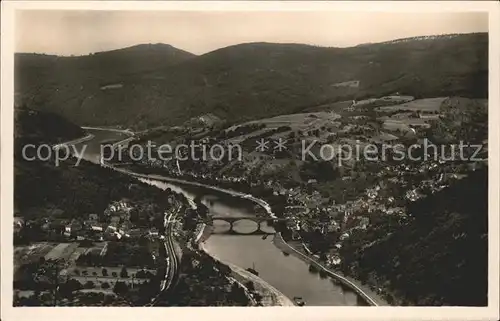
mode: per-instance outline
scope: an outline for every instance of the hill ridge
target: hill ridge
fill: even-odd
[[[411,40],[396,45],[377,44],[346,48],[331,48],[297,44],[280,44],[259,42],[227,47],[198,56],[184,55],[171,55],[167,58],[162,54],[145,54],[143,49],[128,55],[123,51],[72,59],[73,64],[68,66],[56,59],[44,59],[40,56],[16,57],[16,90],[19,94],[19,99],[35,109],[47,109],[61,114],[76,123],[134,126],[138,129],[163,125],[176,125],[196,116],[211,113],[220,118],[231,121],[242,121],[298,112],[312,106],[339,101],[386,95],[394,92],[419,97],[434,97],[456,95],[474,98],[487,97],[488,65],[488,35],[482,34],[464,34],[445,39],[438,37],[427,41]],[[332,85],[353,80],[359,81],[359,87]],[[119,84],[115,89],[102,91],[103,84]]]
[[[140,43],[138,44],[132,45],[125,47],[107,50],[92,52],[86,54],[76,55],[75,54],[65,55],[48,53],[36,52],[15,52],[15,55],[27,55],[44,56],[62,58],[77,58],[90,57],[96,55],[100,55],[104,54],[113,53],[125,52],[140,49],[144,49],[148,50],[155,49],[165,49],[174,50],[188,54],[193,56],[197,56],[197,55],[188,51],[174,46],[170,44],[164,43]]]

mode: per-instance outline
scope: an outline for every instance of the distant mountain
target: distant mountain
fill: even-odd
[[[81,56],[61,57],[52,55],[21,53],[15,54],[15,81],[16,101],[20,103],[27,103],[30,107],[56,111],[73,116],[69,118],[75,119],[73,110],[87,99],[91,99],[93,94],[99,91],[101,87],[121,81],[128,76],[142,73],[173,65],[196,56],[190,53],[165,44],[144,44],[127,48]]]
[[[141,73],[176,64],[196,56],[188,52],[178,49],[166,44],[143,44],[126,48],[82,56],[63,57],[52,55],[21,53],[15,55],[16,86],[23,89],[34,85],[43,86],[84,84],[95,82],[99,85],[120,80],[125,76],[136,73]],[[53,88],[63,90],[68,88]]]
[[[300,111],[318,104],[391,93],[397,91],[419,97],[458,95],[469,97],[487,97],[488,67],[488,34],[468,34],[418,38],[378,44],[370,44],[349,48],[326,48],[297,44],[252,43],[227,47],[197,57],[187,54],[178,54],[183,58],[163,63],[152,63],[143,46],[83,57],[65,58],[16,55],[16,92],[21,100],[40,108],[55,111],[80,124],[108,125],[123,124],[140,128],[159,125],[178,124],[194,117],[210,113],[222,119],[240,121]],[[63,62],[73,58],[74,72],[68,72]],[[49,59],[52,67],[48,73],[38,65],[46,65]],[[347,86],[343,83],[357,80],[360,86]]]

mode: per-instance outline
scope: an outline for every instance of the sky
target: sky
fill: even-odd
[[[25,10],[16,12],[15,25],[15,52],[31,52],[62,55],[80,55],[122,48],[145,43],[165,43],[195,54],[201,54],[232,45],[251,42],[299,43],[330,47],[349,47],[364,43],[385,41],[408,37],[455,33],[488,32],[488,13],[468,12],[459,13],[451,12],[432,13],[360,12],[275,12],[252,11],[242,12],[186,11],[74,11]]]

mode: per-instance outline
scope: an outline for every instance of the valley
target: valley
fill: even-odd
[[[14,152],[15,192],[14,198],[15,306],[317,306],[483,306],[487,304],[488,194],[488,33],[471,33],[412,38],[340,48],[260,42],[238,44],[198,55],[164,44],[144,44],[117,50],[70,57],[23,53],[15,54],[16,91]],[[29,146],[45,145],[56,156],[72,145],[77,152],[60,163],[53,156],[41,160]]]

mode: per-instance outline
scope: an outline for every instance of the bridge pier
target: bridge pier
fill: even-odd
[[[257,226],[257,231],[255,232],[259,232],[257,233],[263,232],[262,227],[262,223],[266,221],[259,221],[261,222],[257,222],[258,228]]]

